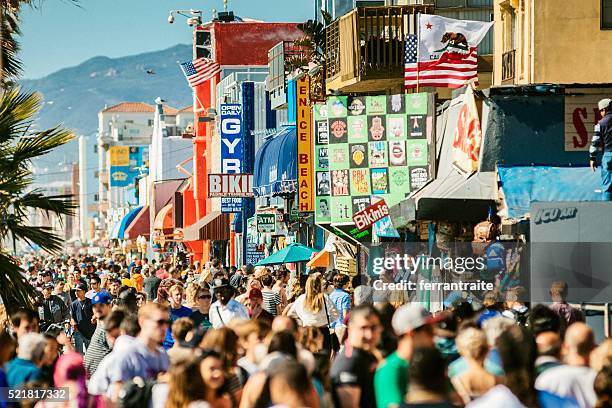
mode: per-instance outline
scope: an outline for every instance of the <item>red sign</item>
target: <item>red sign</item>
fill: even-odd
[[[353,215],[353,220],[356,226],[360,232],[365,230],[376,222],[385,217],[389,215],[388,208],[384,200],[380,200],[368,207],[363,210],[358,212]]]
[[[208,197],[254,197],[253,188],[253,174],[209,174],[208,182],[209,186]]]

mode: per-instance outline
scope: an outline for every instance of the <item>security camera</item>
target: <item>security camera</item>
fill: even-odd
[[[192,17],[193,18],[189,18],[187,19],[187,23],[190,27],[191,26],[197,25],[197,19]]]
[[[171,13],[168,17],[167,21],[168,21],[169,24],[173,24],[174,20],[174,15]]]

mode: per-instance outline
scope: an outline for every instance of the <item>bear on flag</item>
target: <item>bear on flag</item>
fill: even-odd
[[[405,61],[405,88],[414,88],[418,86],[459,88],[472,79],[477,79],[477,47],[494,23],[465,20],[459,20],[424,14],[419,17],[418,35],[411,34],[406,38]]]

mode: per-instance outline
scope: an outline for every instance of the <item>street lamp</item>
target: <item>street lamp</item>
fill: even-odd
[[[169,24],[173,24],[175,19],[175,15],[179,15],[187,17],[187,24],[190,26],[198,25],[202,24],[202,11],[200,10],[188,9],[190,10],[171,10],[167,20]]]

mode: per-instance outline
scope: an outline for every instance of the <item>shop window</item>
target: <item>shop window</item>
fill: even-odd
[[[601,29],[612,29],[612,0],[601,0]]]

